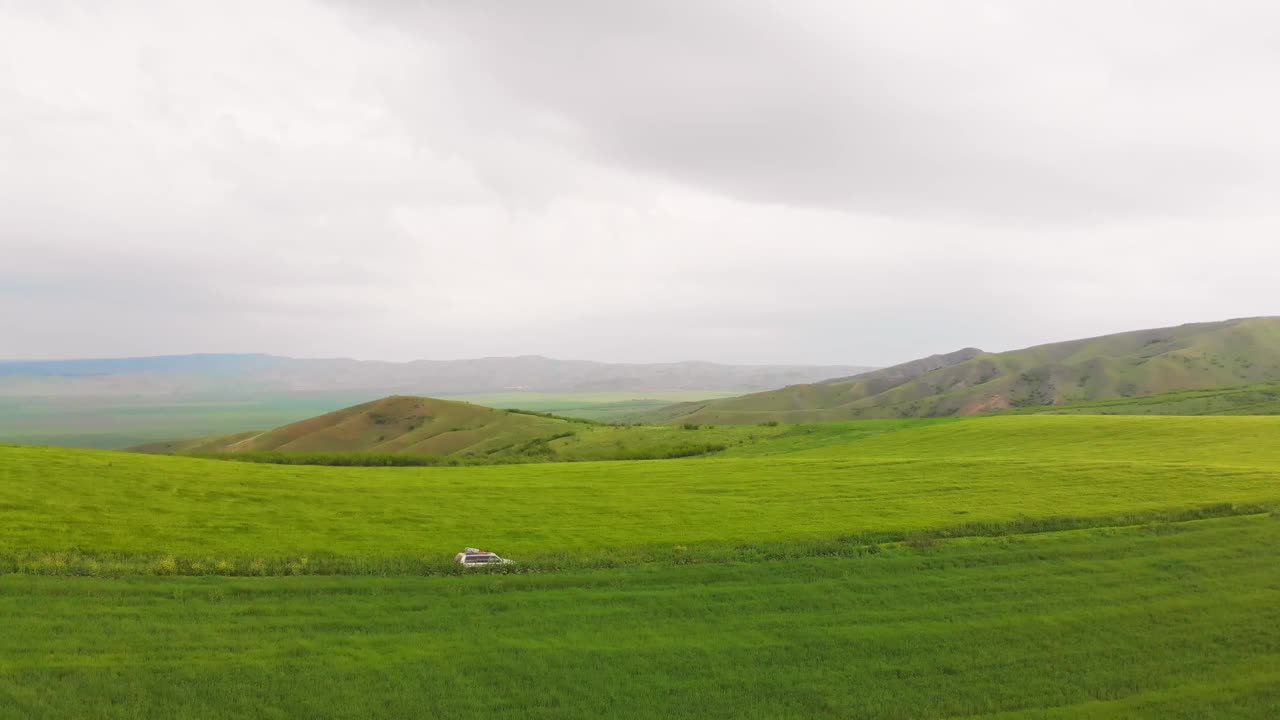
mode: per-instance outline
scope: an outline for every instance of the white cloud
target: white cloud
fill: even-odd
[[[1275,11],[1262,3],[1208,11],[1199,3],[958,3],[544,4],[383,4],[124,1],[34,4],[0,3],[0,357],[82,356],[228,350],[397,359],[531,353],[598,359],[888,363],[971,344],[999,349],[1105,331],[1279,311],[1269,272],[1278,262],[1276,106],[1268,85],[1280,64],[1264,33]]]

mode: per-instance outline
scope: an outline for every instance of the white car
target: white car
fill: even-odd
[[[491,552],[469,547],[455,556],[455,561],[465,567],[474,567],[488,565],[505,565],[514,564],[514,561],[500,557],[496,554]]]

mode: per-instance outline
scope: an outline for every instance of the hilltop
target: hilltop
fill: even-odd
[[[1073,405],[1111,399],[1280,381],[1280,317],[1242,319],[1151,329],[1039,346],[1005,353],[988,353],[972,348],[865,373],[726,399],[673,405],[645,416],[648,421],[741,424],[769,421],[808,422],[844,419],[975,415],[989,412]]]

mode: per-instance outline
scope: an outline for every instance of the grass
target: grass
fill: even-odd
[[[1271,718],[1280,700],[1280,569],[1274,559],[1280,528],[1280,417],[1002,416],[981,418],[734,428],[599,428],[673,438],[746,432],[718,456],[689,459],[424,468],[301,467],[57,448],[0,447],[0,717],[209,718],[255,717],[794,718]],[[505,572],[461,571],[448,558],[466,544],[487,547],[519,561]],[[599,449],[612,448],[633,435],[598,436]]]
[[[860,443],[870,438],[906,430],[915,430],[938,424],[956,422],[956,418],[929,418],[923,419],[877,420],[811,423],[792,425],[773,424],[753,427],[747,431],[745,440],[723,454],[727,457],[759,457],[788,454],[824,448],[844,448],[836,451],[846,454],[863,454]],[[714,427],[721,431],[742,430],[742,426],[702,426],[703,428]]]
[[[1020,412],[1029,413],[1126,415],[1141,414],[1196,416],[1207,415],[1280,415],[1280,383],[1272,382],[1200,390],[1158,394],[1140,397],[1122,398],[1064,405],[1047,408],[1031,408]]]
[[[631,392],[540,393],[534,392],[486,393],[442,396],[447,399],[467,402],[491,407],[516,408],[564,416],[581,418],[603,422],[613,422],[623,420],[676,403],[730,397],[736,394],[731,392],[689,390],[683,391],[639,393]]]
[[[854,456],[890,459],[946,458],[956,462],[982,461],[1043,463],[1066,467],[1119,461],[1135,466],[1162,467],[1171,474],[1194,468],[1254,467],[1269,470],[1280,469],[1280,418],[1269,416],[1198,417],[1140,416],[1038,416],[998,416],[905,425],[911,431],[873,434],[857,444],[839,443],[796,453],[793,458]]]
[[[561,446],[557,440],[576,437],[573,432],[517,443],[484,455],[428,455],[393,453],[343,452],[338,453],[259,451],[235,452],[181,453],[189,457],[218,460],[301,466],[371,467],[448,467],[534,463],[539,462],[569,462],[587,460],[646,460],[684,458],[715,454],[728,449],[724,444],[688,442],[662,442],[632,446],[619,441],[612,446],[583,445],[587,451],[581,453],[575,445]]]
[[[424,558],[447,557],[464,545],[489,546],[519,559],[563,567],[576,548],[593,548],[621,557],[649,558],[672,547],[777,542],[817,542],[866,533],[910,533],[973,523],[1008,523],[1022,518],[1115,517],[1135,513],[1194,509],[1213,504],[1270,506],[1280,498],[1280,417],[1190,418],[1029,416],[923,424],[775,456],[660,461],[441,468],[293,467],[49,448],[0,447],[1,556],[67,552],[98,553],[114,562],[152,563],[158,558],[245,562],[260,559],[275,566],[297,557],[326,557],[339,564],[416,566]]]
[[[784,433],[784,429],[723,426],[701,426],[692,430],[670,425],[650,426],[597,426],[551,442],[552,455],[547,459],[577,461],[644,459],[655,459],[715,453],[737,446],[751,446],[772,441]]]
[[[455,578],[56,578],[0,575],[0,613],[7,621],[0,659],[0,718],[87,717],[115,718],[372,717],[488,718],[1001,718],[1270,718],[1280,699],[1280,567],[1272,561],[1280,526],[1274,517],[1246,517],[1156,526],[946,543],[923,549],[902,547],[865,557],[715,565],[645,566],[613,571]]]

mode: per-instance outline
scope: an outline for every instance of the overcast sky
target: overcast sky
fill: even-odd
[[[597,360],[887,364],[970,345],[996,350],[1142,327],[1280,312],[1280,4],[1266,0],[920,0],[378,1],[364,0],[0,0],[0,358],[87,357],[225,351],[394,359],[530,354]]]

